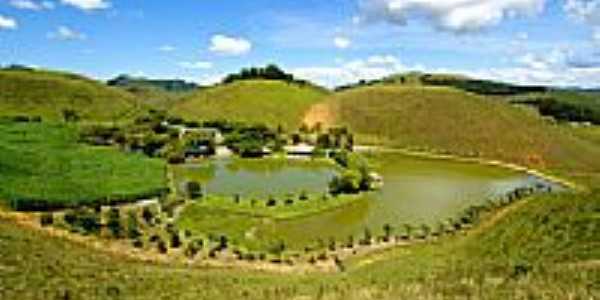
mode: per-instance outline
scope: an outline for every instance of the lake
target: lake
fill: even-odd
[[[291,248],[300,249],[319,240],[327,241],[331,238],[345,242],[351,234],[357,240],[367,228],[375,235],[380,234],[385,223],[400,229],[405,223],[417,226],[423,224],[435,225],[450,218],[455,218],[470,206],[496,199],[519,187],[533,186],[544,181],[536,177],[503,168],[443,160],[422,158],[396,153],[383,153],[369,155],[374,167],[383,177],[385,184],[381,190],[363,194],[359,199],[344,207],[310,216],[287,220],[243,220],[246,216],[227,216],[228,223],[235,222],[240,226],[234,226],[238,234],[227,233],[237,237],[241,243],[251,248],[261,249],[280,240],[284,241]],[[179,170],[178,175],[205,183],[207,193],[222,195],[240,194],[245,197],[257,197],[305,191],[312,193],[324,193],[327,189],[327,183],[337,172],[337,168],[328,162],[292,161],[267,159],[247,161],[241,160],[215,160],[204,164],[187,166]],[[227,227],[226,223],[214,219],[205,223]],[[211,225],[211,232],[220,228]],[[198,216],[199,220],[207,216]]]

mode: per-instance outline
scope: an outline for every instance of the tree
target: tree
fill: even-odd
[[[188,181],[186,185],[187,192],[190,199],[194,200],[199,199],[203,197],[202,187],[201,186],[198,182],[194,181]]]
[[[316,146],[319,148],[324,149],[328,149],[332,148],[333,145],[330,134],[326,133],[318,134]]]
[[[352,170],[345,170],[341,176],[337,176],[333,178],[329,185],[330,192],[333,194],[352,193],[358,193],[361,189],[362,176],[358,171]]]
[[[42,213],[40,217],[40,225],[43,227],[52,225],[54,222],[54,218],[52,213]]]
[[[229,245],[229,241],[227,237],[228,236],[222,235],[219,238],[219,243],[218,247],[219,251],[223,251],[227,249],[228,249]]]
[[[78,122],[80,119],[80,117],[76,111],[72,109],[65,109],[62,111],[63,119],[64,121],[68,123],[73,122]]]
[[[182,244],[180,235],[178,234],[180,233],[175,230],[172,230],[171,233],[171,247],[174,248],[179,248],[181,245]]]
[[[118,238],[122,237],[122,230],[120,216],[120,210],[117,208],[112,208],[109,210],[107,226],[111,233],[113,237]]]
[[[141,235],[141,231],[140,233],[139,226],[138,217],[135,211],[129,211],[128,214],[127,230],[127,234],[129,239],[136,239],[140,237]]]
[[[412,236],[413,230],[413,226],[409,224],[404,224],[405,233],[405,237],[406,239],[410,239]]]
[[[392,234],[393,228],[391,225],[386,223],[386,224],[383,225],[384,235],[384,240],[385,242],[389,242],[391,238]]]
[[[151,207],[145,206],[142,210],[142,217],[144,221],[147,225],[151,225],[153,221],[154,217],[154,214],[150,208]]]
[[[372,235],[371,231],[367,228],[365,228],[364,231],[363,235],[363,239],[360,244],[363,245],[371,245],[372,243]]]
[[[352,235],[351,234],[348,238],[346,245],[346,247],[350,249],[354,247],[355,242],[354,240],[354,236]]]
[[[159,238],[157,242],[157,250],[162,254],[166,254],[168,252],[168,248],[167,245],[163,239]]]
[[[336,249],[336,241],[334,237],[330,237],[329,241],[328,248],[330,251],[335,251]]]
[[[427,238],[430,234],[431,233],[431,229],[429,225],[425,224],[424,224],[422,225],[421,226],[421,238],[423,239],[427,239]]]

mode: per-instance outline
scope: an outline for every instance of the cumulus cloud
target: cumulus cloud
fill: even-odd
[[[407,68],[402,64],[398,58],[392,55],[375,55],[362,59],[358,59],[346,62],[342,62],[339,65],[331,67],[306,67],[296,68],[291,70],[294,75],[300,78],[316,82],[325,86],[332,87],[359,81],[360,80],[370,80],[377,79],[407,70]]]
[[[61,3],[68,5],[87,11],[106,9],[111,7],[111,3],[105,0],[61,0]]]
[[[17,21],[15,19],[1,15],[0,16],[0,30],[12,30],[17,29],[18,25]]]
[[[47,38],[52,39],[64,41],[83,40],[87,39],[87,36],[84,34],[76,31],[66,26],[59,26],[56,31],[48,33]]]
[[[243,38],[230,37],[225,35],[216,35],[211,38],[211,44],[209,48],[210,51],[221,55],[238,56],[243,55],[251,51],[252,47],[251,42]]]
[[[564,7],[565,11],[572,17],[578,20],[586,22],[597,25],[600,25],[600,0],[566,0]]]
[[[181,68],[195,70],[203,70],[210,69],[214,66],[212,62],[204,61],[199,61],[197,62],[181,62],[178,64]]]
[[[12,0],[8,3],[12,6],[18,9],[27,10],[39,11],[44,10],[49,10],[54,9],[55,6],[53,2],[47,1],[22,0]]]
[[[405,26],[409,19],[422,18],[431,22],[437,29],[454,32],[466,32],[475,31],[498,24],[506,18],[515,17],[521,15],[535,15],[543,10],[546,0],[420,0],[360,0],[361,16],[354,22],[369,22],[381,20]]]
[[[351,45],[351,40],[345,37],[339,36],[338,36],[334,38],[333,42],[335,46],[336,47],[340,49],[346,49],[350,47]]]

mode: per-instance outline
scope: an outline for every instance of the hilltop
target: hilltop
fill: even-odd
[[[52,71],[27,69],[1,69],[0,74],[0,85],[2,92],[0,96],[0,116],[38,116],[45,120],[62,120],[64,112],[68,110],[77,115],[79,119],[93,121],[108,121],[119,120],[135,113],[138,109],[136,98],[132,94],[119,89],[108,87],[102,83],[76,74]]]
[[[500,101],[447,87],[377,85],[379,86],[357,88],[334,94],[325,101],[312,109],[305,119],[312,123],[321,122],[327,125],[347,125],[351,131],[359,134],[359,141],[363,143],[379,143],[394,147],[408,148],[418,150],[447,153],[463,156],[497,159],[537,167],[546,167],[570,164],[583,169],[600,169],[600,164],[594,160],[600,153],[589,144],[574,137],[559,127],[539,117],[537,113]]]
[[[300,125],[303,115],[312,105],[321,101],[328,93],[327,91],[308,84],[303,84],[274,80],[240,80],[232,83],[220,85],[200,91],[176,104],[171,112],[186,119],[195,120],[215,120],[226,119],[232,121],[237,121],[253,123],[264,123],[271,126],[277,126],[281,125],[289,129],[294,129]]]

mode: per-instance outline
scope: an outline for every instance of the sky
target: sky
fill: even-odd
[[[19,64],[76,72],[104,80],[124,73],[154,78],[178,78],[206,84],[216,83],[227,74],[246,67],[275,63],[297,76],[330,87],[366,79],[375,79],[396,73],[414,71],[441,73],[458,73],[475,77],[524,84],[539,84],[561,86],[600,87],[600,0],[252,0],[0,0],[0,65]]]

